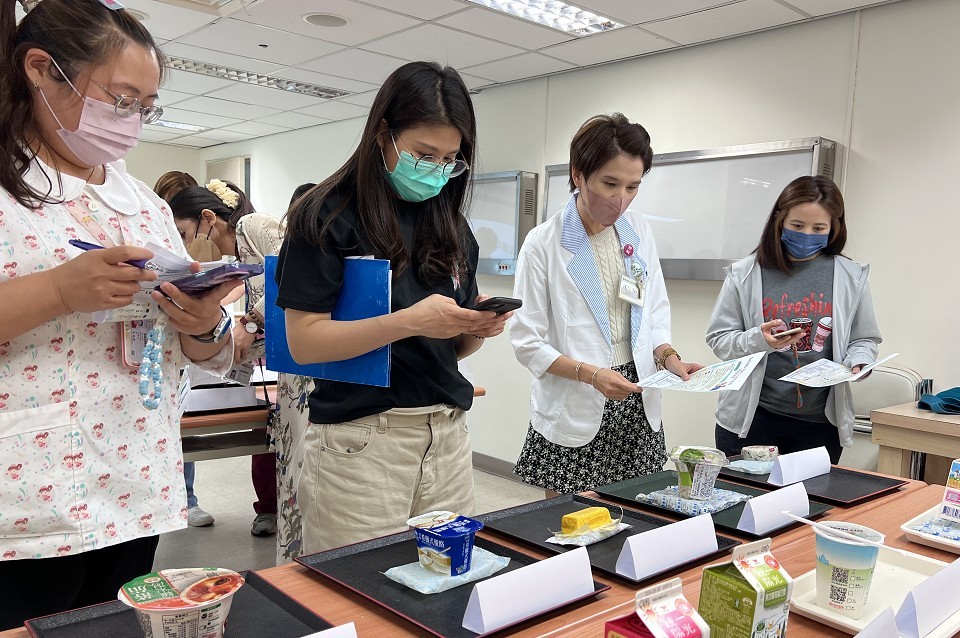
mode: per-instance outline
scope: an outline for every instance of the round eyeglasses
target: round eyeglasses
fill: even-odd
[[[458,176],[469,170],[469,166],[466,161],[459,159],[444,161],[432,155],[423,155],[416,157],[406,146],[400,139],[400,144],[404,146],[404,150],[415,159],[414,168],[416,172],[424,175],[431,174],[439,170],[444,176],[450,178]],[[396,136],[392,136],[395,144],[397,139]]]
[[[160,119],[163,113],[163,108],[159,106],[142,107],[139,99],[135,97],[123,95],[118,95],[112,92],[105,86],[94,80],[90,80],[99,87],[115,101],[114,107],[117,114],[122,117],[130,117],[139,113],[142,124],[151,124]]]

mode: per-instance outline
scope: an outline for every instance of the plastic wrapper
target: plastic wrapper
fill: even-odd
[[[636,496],[637,501],[665,509],[674,511],[692,516],[708,513],[713,513],[721,511],[741,502],[749,500],[749,495],[723,489],[715,488],[709,498],[700,500],[680,498],[678,486],[671,486],[648,494],[641,493]]]
[[[913,530],[948,540],[960,542],[960,522],[950,520],[942,518],[935,518],[912,526]]]
[[[509,565],[510,559],[506,557],[501,557],[483,549],[473,546],[472,551],[470,570],[462,574],[454,576],[447,576],[439,574],[424,567],[418,562],[414,562],[389,569],[383,574],[390,579],[423,594],[436,594],[492,575]]]
[[[622,517],[618,521],[602,527],[594,529],[587,528],[587,531],[580,532],[573,534],[565,534],[558,532],[544,541],[552,544],[578,546],[587,546],[609,538],[633,526],[622,522]]]
[[[729,468],[749,474],[759,475],[768,474],[772,471],[776,461],[737,460],[730,463]]]

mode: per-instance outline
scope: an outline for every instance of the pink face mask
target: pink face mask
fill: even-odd
[[[594,221],[606,227],[612,226],[627,209],[634,197],[605,197],[589,190],[585,179],[580,194],[584,201],[586,210]]]
[[[56,62],[51,59],[63,78],[84,102],[77,131],[70,131],[65,129],[50,105],[42,90],[37,87],[45,103],[60,127],[57,133],[69,150],[84,164],[91,167],[112,162],[122,158],[138,143],[143,123],[137,115],[126,117],[120,116],[113,105],[88,97],[83,97]]]

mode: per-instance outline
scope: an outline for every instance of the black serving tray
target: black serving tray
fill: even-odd
[[[349,589],[435,635],[444,638],[473,638],[479,635],[464,628],[462,622],[474,584],[484,579],[435,594],[422,594],[389,579],[382,574],[390,568],[417,561],[417,551],[413,531],[407,531],[315,554],[295,558],[296,562]],[[534,563],[539,559],[477,536],[474,545],[498,555],[510,558],[510,563],[491,578]],[[594,581],[594,592],[532,617],[539,616],[586,599],[611,587]],[[525,618],[510,626],[529,620]]]
[[[637,493],[647,493],[665,488],[678,483],[676,471],[668,470],[594,488],[595,492],[606,498],[641,508],[654,510],[678,518],[690,518],[686,514],[640,502],[635,499]],[[759,535],[740,530],[736,527],[745,506],[743,502],[711,515],[713,516],[715,527],[736,535],[754,539],[764,538],[776,535],[800,525],[800,523],[793,522]],[[764,489],[718,480],[715,487],[749,495],[753,497],[767,493],[771,490],[769,485]],[[809,504],[810,513],[806,518],[814,518],[832,509],[830,506],[811,500]]]
[[[811,500],[847,507],[872,499],[896,490],[907,483],[907,480],[861,472],[856,470],[832,466],[829,473],[803,480],[804,485]],[[759,486],[769,490],[781,488],[768,483],[769,474],[751,474],[724,466],[720,471],[721,475],[745,484]],[[738,460],[740,456],[733,456],[729,460]]]
[[[254,572],[244,572],[245,583],[234,595],[223,638],[300,638],[334,626],[288,596]],[[119,600],[26,621],[25,626],[33,638],[129,638],[143,635],[136,613],[124,603]]]
[[[616,564],[627,537],[671,524],[675,521],[620,507],[582,496],[566,494],[555,498],[535,502],[478,516],[487,529],[534,545],[543,550],[558,554],[578,547],[570,545],[559,545],[545,542],[551,535],[550,530],[558,530],[563,516],[587,507],[604,506],[610,510],[613,519],[620,517],[622,511],[623,521],[633,527],[587,547],[591,565],[600,572],[635,583],[641,583],[662,578],[666,574],[685,569],[727,553],[740,542],[717,535],[718,550],[695,558],[638,580],[632,579],[616,572]]]

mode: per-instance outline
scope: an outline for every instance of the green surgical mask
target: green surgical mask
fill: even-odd
[[[418,168],[418,160],[406,151],[398,152],[398,163],[392,172],[387,169],[386,173],[392,187],[400,198],[409,202],[421,202],[438,195],[449,179],[439,164],[425,163],[436,168],[423,173],[424,162],[420,160]],[[395,150],[397,150],[395,139],[393,140]],[[386,164],[384,159],[385,170]]]

